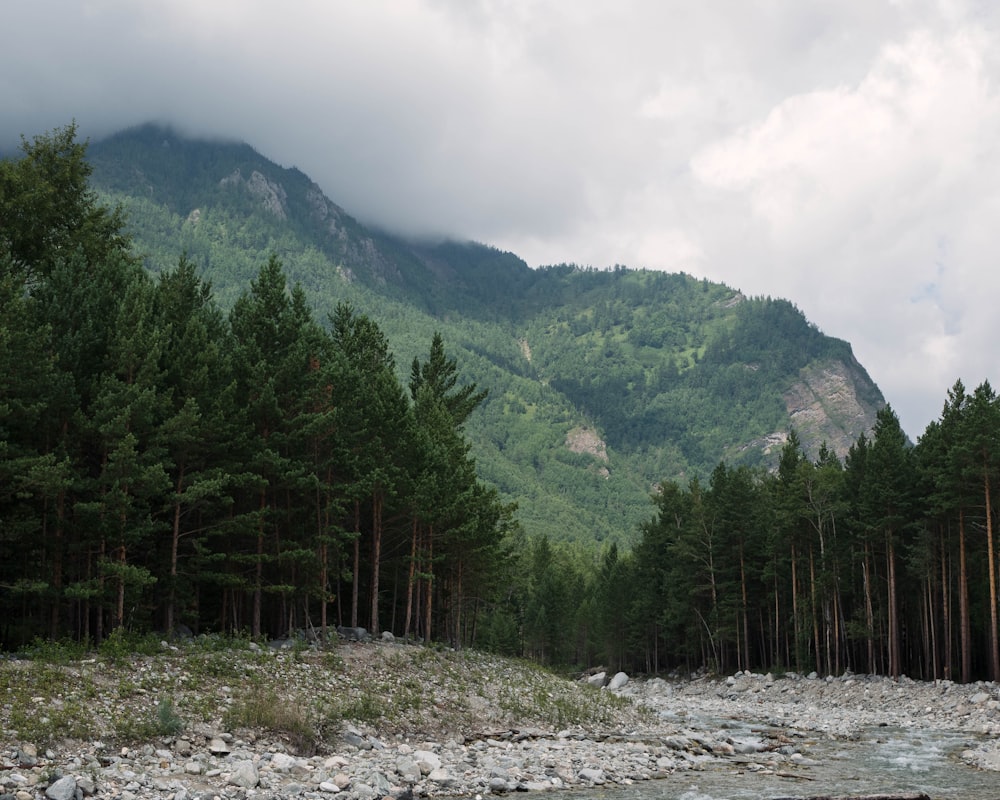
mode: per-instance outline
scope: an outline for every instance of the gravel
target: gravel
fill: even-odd
[[[392,642],[342,644],[320,651],[285,642],[275,647],[224,648],[212,639],[180,645],[163,643],[158,654],[111,661],[96,657],[58,664],[21,660],[0,661],[0,798],[21,800],[102,798],[184,800],[278,798],[369,800],[384,797],[490,795],[594,786],[625,786],[711,765],[732,764],[734,769],[780,774],[808,769],[810,760],[795,745],[803,730],[835,739],[852,739],[873,726],[899,726],[966,732],[987,738],[962,756],[971,766],[1000,770],[1000,752],[992,741],[1000,732],[1000,691],[995,684],[926,683],[850,674],[835,678],[739,673],[735,676],[637,680],[624,675],[567,679],[525,663],[469,652],[454,652]],[[735,733],[732,721],[760,723],[753,735]]]

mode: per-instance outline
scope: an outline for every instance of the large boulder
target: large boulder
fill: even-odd
[[[606,673],[602,671],[586,677],[586,680],[589,685],[599,688],[605,686],[606,677]]]
[[[229,778],[229,783],[246,789],[250,789],[254,788],[258,785],[260,780],[257,768],[253,762],[248,760],[245,760],[238,763]]]
[[[71,776],[65,776],[53,782],[46,790],[45,795],[50,800],[72,800],[76,794],[77,786],[76,779]]]
[[[618,672],[612,677],[607,686],[608,690],[616,690],[621,688],[627,684],[629,680],[629,678],[627,674],[623,672]]]

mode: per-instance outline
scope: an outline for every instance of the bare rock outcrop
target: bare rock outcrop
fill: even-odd
[[[812,364],[802,369],[799,378],[784,394],[784,401],[793,427],[798,434],[807,455],[815,458],[823,441],[842,460],[848,451],[862,433],[871,434],[880,406],[866,401],[862,382],[865,377],[859,367],[835,359]]]

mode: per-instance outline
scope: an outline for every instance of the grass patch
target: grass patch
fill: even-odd
[[[233,703],[223,716],[223,724],[230,729],[246,728],[253,729],[261,729],[287,736],[295,749],[301,753],[314,752],[317,738],[315,728],[302,706],[291,698],[280,696],[275,690],[253,683],[248,688],[247,694]]]
[[[74,700],[43,703],[30,702],[11,708],[9,724],[19,741],[30,742],[42,747],[64,738],[88,739],[94,737],[97,732],[93,722],[93,715],[90,709],[83,703]]]
[[[48,640],[37,637],[30,644],[20,650],[18,654],[37,662],[58,665],[67,665],[82,659],[88,654],[88,645],[84,642],[77,642],[70,639]]]

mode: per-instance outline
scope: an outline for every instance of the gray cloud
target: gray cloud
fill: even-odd
[[[914,437],[939,413],[948,387],[960,376],[970,387],[998,375],[991,346],[1000,332],[992,307],[1000,282],[991,260],[991,236],[1000,203],[999,25],[992,5],[968,0],[820,0],[755,4],[729,0],[684,5],[642,0],[541,4],[523,0],[370,0],[364,3],[160,0],[10,0],[0,31],[0,147],[74,119],[93,138],[153,118],[192,132],[241,138],[274,160],[303,169],[336,201],[366,221],[404,232],[461,235],[512,249],[534,264],[570,261],[602,267],[616,263],[693,272],[753,293],[790,298],[826,332],[849,340]]]

